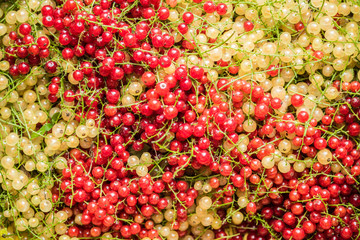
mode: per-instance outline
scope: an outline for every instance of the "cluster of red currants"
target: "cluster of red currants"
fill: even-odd
[[[113,237],[132,238],[136,235],[141,238],[158,238],[159,234],[170,239],[191,239],[190,229],[183,226],[196,220],[189,218],[194,211],[196,199],[211,192],[212,207],[216,210],[211,214],[201,215],[201,209],[207,209],[201,201],[195,211],[204,226],[213,225],[213,238],[222,239],[229,238],[227,216],[224,208],[237,202],[239,210],[244,207],[248,217],[246,222],[233,217],[233,227],[237,233],[229,239],[241,239],[245,232],[248,239],[272,239],[276,236],[298,240],[312,236],[316,239],[348,239],[358,234],[358,221],[354,208],[360,205],[359,194],[355,187],[360,170],[358,164],[360,153],[356,148],[355,142],[346,138],[333,136],[327,139],[326,134],[346,122],[349,136],[359,136],[360,126],[357,122],[359,98],[351,95],[338,107],[326,107],[325,113],[319,108],[312,110],[313,103],[306,95],[306,91],[316,96],[316,90],[305,84],[305,93],[286,93],[285,88],[274,86],[271,92],[253,82],[231,78],[219,78],[214,85],[207,69],[198,65],[188,66],[183,60],[185,51],[196,51],[196,41],[175,38],[172,30],[164,31],[161,22],[151,23],[147,19],[167,20],[171,12],[158,1],[139,1],[138,5],[128,1],[101,1],[90,6],[92,14],[82,10],[82,2],[67,0],[62,8],[42,7],[43,25],[57,29],[63,60],[78,58],[79,70],[72,71],[68,78],[72,86],[64,91],[62,99],[72,105],[82,107],[77,109],[75,119],[80,122],[84,119],[94,119],[101,130],[96,144],[87,150],[72,149],[67,156],[69,166],[62,171],[62,183],[53,189],[54,199],[63,202],[82,218],[67,230],[70,237],[97,237],[110,231]],[[208,14],[216,13],[221,16],[227,14],[227,4],[206,1],[202,9]],[[195,16],[190,12],[184,12],[176,31],[185,36]],[[357,80],[345,85],[336,80],[333,84],[337,91],[346,90],[356,93],[360,88]],[[199,175],[203,171],[212,178],[201,188],[201,182],[186,182],[187,177]],[[281,66],[277,64],[266,67],[266,78],[280,75]],[[215,62],[219,67],[226,67],[231,74],[237,74],[240,69],[221,59]],[[55,79],[49,86],[51,101],[55,103],[59,88]],[[156,227],[154,223],[161,223],[164,217],[171,225],[171,236],[160,226]],[[243,23],[244,32],[253,32],[254,24],[248,20]],[[313,51],[314,60],[323,59],[322,51]],[[125,13],[133,23],[119,20]],[[279,112],[293,108],[297,114]],[[294,29],[301,32],[304,27],[297,24]],[[256,227],[253,222],[260,217],[260,224]],[[146,152],[146,157],[141,156],[135,152]],[[209,38],[209,43],[215,43],[216,39]],[[349,203],[353,206],[339,206]]]

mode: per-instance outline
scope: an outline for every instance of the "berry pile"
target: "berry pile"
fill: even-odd
[[[326,240],[358,239],[360,235],[360,87],[359,40],[360,4],[355,1],[326,0],[281,0],[274,2],[255,0],[244,2],[191,0],[22,0],[0,4],[0,169],[0,226],[4,239],[48,239],[71,240],[84,239],[201,240],[301,240],[305,239]]]

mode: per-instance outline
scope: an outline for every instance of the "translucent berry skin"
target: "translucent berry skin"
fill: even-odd
[[[356,123],[353,123],[349,125],[348,128],[349,135],[354,136],[359,136],[360,134],[360,124]]]
[[[215,12],[216,8],[216,6],[212,1],[208,1],[204,3],[203,8],[206,13],[211,13]]]
[[[226,14],[227,10],[227,5],[223,3],[219,3],[221,4],[218,4],[216,8],[216,12],[220,15],[222,15]]]
[[[246,32],[252,31],[254,28],[254,24],[250,21],[245,21],[244,24],[244,28]]]
[[[300,32],[300,31],[304,30],[305,27],[303,23],[301,22],[299,22],[294,25],[296,26],[294,26],[296,31]]]

